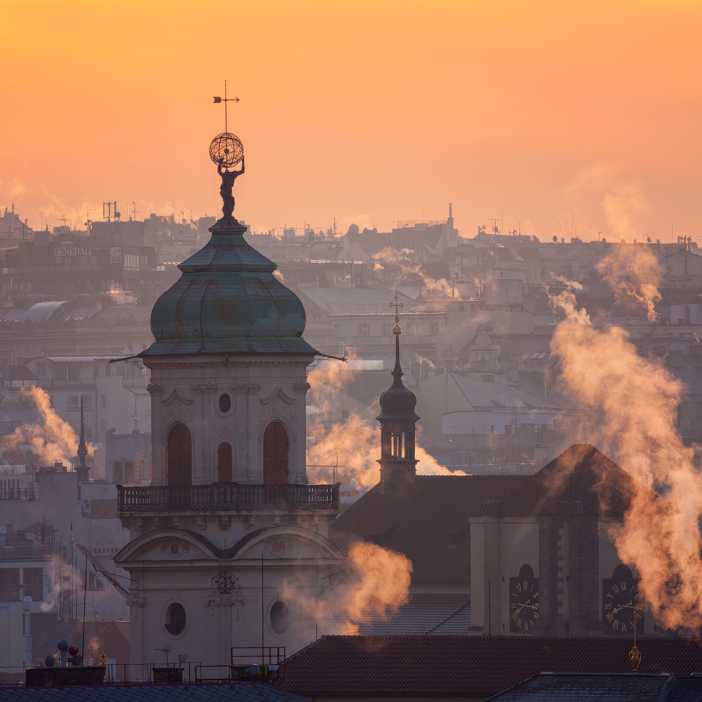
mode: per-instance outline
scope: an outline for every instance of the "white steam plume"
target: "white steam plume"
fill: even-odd
[[[347,559],[348,571],[341,581],[322,593],[310,584],[302,581],[287,581],[282,584],[281,595],[283,600],[302,612],[326,633],[358,634],[358,624],[368,620],[387,620],[408,600],[412,569],[412,564],[404,555],[367,542],[356,542],[350,546]]]
[[[702,624],[702,544],[699,525],[702,514],[702,478],[694,450],[684,445],[675,427],[682,391],[681,385],[660,363],[641,357],[623,329],[616,327],[598,329],[593,326],[586,310],[578,308],[573,293],[567,290],[552,300],[566,315],[556,329],[551,344],[552,352],[559,361],[565,389],[590,412],[589,438],[615,459],[630,479],[632,490],[630,503],[622,523],[612,528],[611,533],[620,559],[635,569],[639,577],[639,594],[658,621],[668,628],[698,629]]]
[[[76,455],[78,447],[78,438],[71,425],[58,415],[52,405],[51,400],[47,392],[41,388],[35,386],[23,391],[24,395],[31,399],[41,418],[41,423],[25,424],[17,427],[13,433],[0,439],[0,450],[6,451],[10,449],[27,449],[42,463],[47,465],[59,462],[70,465]],[[89,453],[94,453],[94,448],[89,444],[88,449]]]

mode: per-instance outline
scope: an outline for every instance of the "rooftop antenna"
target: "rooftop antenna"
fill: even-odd
[[[213,96],[213,103],[217,104],[222,103],[224,104],[224,115],[225,133],[228,132],[228,102],[238,102],[241,100],[236,96],[229,99],[227,92],[227,81],[225,78],[224,85],[224,96]]]

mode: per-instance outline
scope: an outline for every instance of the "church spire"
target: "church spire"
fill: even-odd
[[[401,329],[399,315],[399,309],[403,306],[398,300],[397,290],[392,304],[395,310],[395,315],[393,329],[393,333],[395,336],[395,365],[392,373],[393,377],[393,387],[403,387],[402,379],[403,373],[400,362],[400,341]]]
[[[88,478],[89,467],[86,460],[88,455],[87,446],[85,439],[84,408],[84,399],[81,394],[80,403],[80,435],[78,448],[77,452],[78,464],[77,466],[78,478],[80,482],[86,482]]]
[[[379,399],[380,413],[378,417],[381,427],[381,455],[379,461],[381,468],[381,482],[384,490],[391,486],[397,487],[413,480],[416,473],[415,446],[415,424],[419,417],[415,414],[416,397],[402,382],[403,374],[400,359],[400,340],[401,330],[399,316],[400,304],[396,293],[393,305],[395,313],[392,331],[395,337],[395,364],[392,372],[393,380],[391,387],[380,395]]]

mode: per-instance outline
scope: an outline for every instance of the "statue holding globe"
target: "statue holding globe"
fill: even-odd
[[[232,219],[235,203],[233,189],[236,178],[245,172],[245,162],[243,145],[241,141],[235,134],[225,131],[216,136],[211,142],[209,151],[211,160],[216,164],[218,173],[221,178],[220,192],[223,202],[223,214],[225,219]],[[241,164],[240,168],[236,169],[237,164]]]

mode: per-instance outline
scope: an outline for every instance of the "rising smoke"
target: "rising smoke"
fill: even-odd
[[[614,326],[601,329],[594,327],[586,310],[578,308],[573,292],[567,289],[552,301],[566,316],[557,327],[552,339],[552,353],[560,361],[562,380],[567,391],[589,412],[589,438],[614,458],[631,480],[632,492],[629,506],[622,523],[611,528],[611,533],[620,559],[637,571],[639,578],[639,595],[660,623],[669,628],[698,629],[702,624],[702,543],[699,524],[702,513],[702,480],[694,449],[685,446],[676,429],[677,412],[683,387],[661,364],[640,356],[624,329]],[[631,295],[649,311],[649,303],[658,293],[655,287],[660,275],[647,262],[645,268],[625,262],[607,266],[607,279],[615,291],[627,289],[617,276],[623,271],[627,286],[638,286]]]
[[[40,464],[48,465],[58,462],[68,465],[72,463],[77,452],[78,446],[78,438],[71,425],[60,417],[53,408],[50,397],[46,391],[41,388],[35,386],[23,391],[23,394],[32,401],[40,416],[40,423],[25,424],[16,428],[13,433],[0,439],[0,451],[4,453],[10,450],[24,450],[30,452]],[[93,453],[93,447],[88,446],[89,453]]]
[[[442,278],[435,278],[427,274],[419,264],[412,263],[411,259],[415,253],[413,249],[403,249],[399,250],[387,247],[373,254],[372,258],[381,269],[390,266],[398,269],[400,276],[415,276],[420,279],[424,287],[427,297],[438,299],[462,299],[460,294],[448,279]]]
[[[314,622],[317,627],[325,633],[357,634],[360,623],[370,620],[387,620],[408,600],[412,569],[411,562],[403,555],[370,543],[356,542],[349,548],[347,560],[348,570],[338,581],[322,591],[301,580],[284,582],[281,591],[283,599]]]
[[[610,286],[618,303],[631,307],[637,308],[643,306],[649,321],[655,321],[657,317],[655,307],[661,299],[659,288],[661,275],[657,258],[647,246],[635,245],[626,247],[619,245],[614,247],[597,265],[597,269],[601,276]]]

